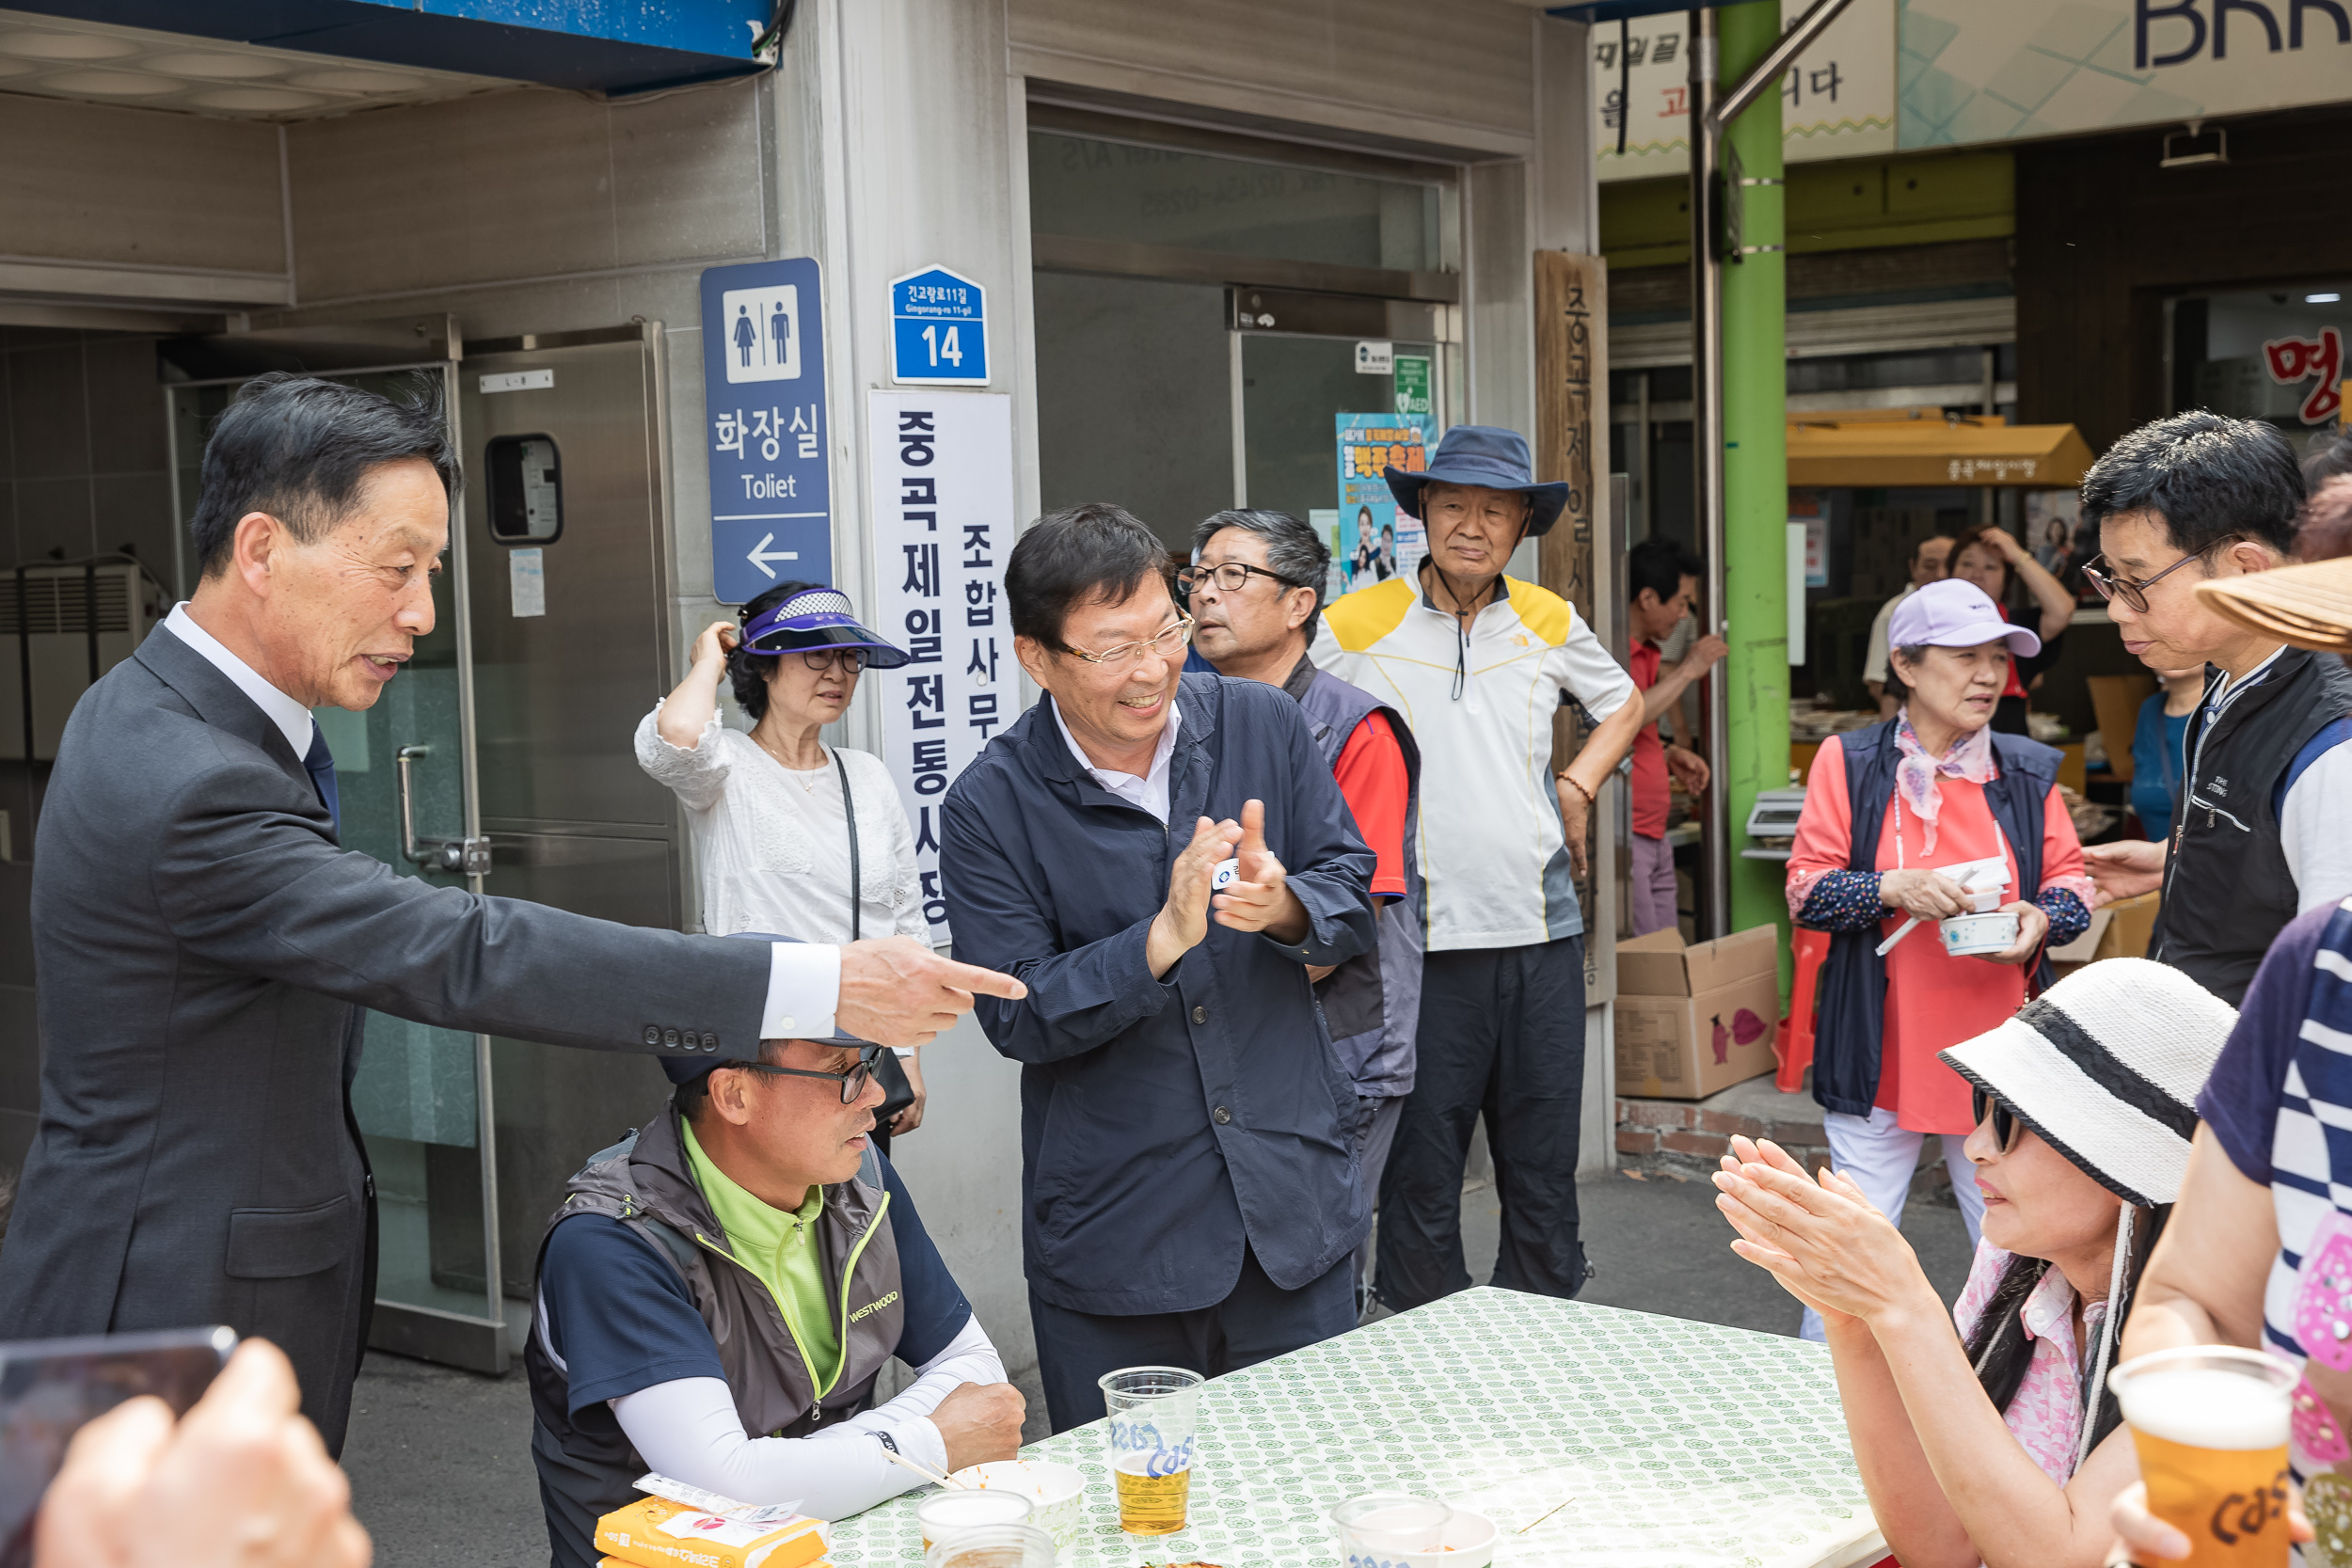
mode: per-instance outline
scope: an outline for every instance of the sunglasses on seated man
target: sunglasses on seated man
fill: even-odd
[[[847,1072],[837,1073],[779,1067],[757,1061],[744,1061],[726,1063],[722,1065],[771,1076],[799,1076],[834,1081],[841,1084],[840,1098],[842,1104],[853,1104],[861,1097],[871,1078],[882,1046],[866,1046],[859,1049],[857,1064]]]

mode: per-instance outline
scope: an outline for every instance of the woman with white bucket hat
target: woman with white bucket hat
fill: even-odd
[[[2197,1121],[2194,1101],[2236,1022],[2233,1010],[2176,970],[2141,959],[2089,964],[1988,1032],[1940,1053],[1969,1085],[1979,1122],[1965,1143],[1986,1210],[1971,1275],[1949,1319],[1907,1243],[1852,1181],[1826,1170],[1816,1180],[1776,1146],[1738,1139],[1716,1180],[1719,1205],[1740,1237],[1732,1247],[1823,1316],[1857,1465],[1889,1547],[1906,1567],[2093,1568],[2106,1560],[2114,1498],[2137,1478],[2137,1462],[2105,1376],[2145,1260],[2179,1194]]]

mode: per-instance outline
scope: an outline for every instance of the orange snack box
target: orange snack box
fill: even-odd
[[[803,1568],[826,1555],[822,1521],[797,1515],[773,1523],[746,1523],[656,1497],[644,1497],[598,1519],[594,1544],[602,1552],[630,1568]]]

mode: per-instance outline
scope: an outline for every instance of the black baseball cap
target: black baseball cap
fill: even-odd
[[[716,1069],[739,1064],[730,1059],[709,1059],[702,1056],[664,1055],[659,1060],[671,1084],[680,1085],[695,1082]],[[808,1035],[788,1037],[810,1039],[818,1044],[865,1049],[873,1047],[875,1043],[840,1032],[837,1028],[833,1034],[822,1036]],[[731,932],[731,938],[772,943],[800,943],[802,939],[763,932]]]

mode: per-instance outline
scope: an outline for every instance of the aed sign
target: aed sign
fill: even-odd
[[[892,381],[899,385],[983,386],[990,380],[983,286],[943,266],[934,265],[894,278],[889,286],[892,325]]]
[[[708,466],[714,595],[721,603],[743,604],[783,580],[832,581],[828,414],[823,369],[822,318],[818,263],[803,258],[706,269],[701,277],[706,416],[704,437]]]

